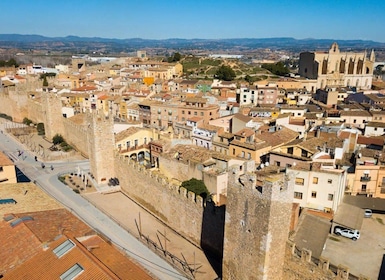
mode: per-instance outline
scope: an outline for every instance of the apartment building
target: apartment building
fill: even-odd
[[[286,174],[293,174],[290,179],[294,181],[294,203],[298,203],[301,207],[314,209],[329,212],[335,212],[342,201],[345,189],[346,177],[346,172],[341,169],[327,169],[315,168],[315,164],[313,164],[313,168],[307,169],[292,167],[286,169]]]
[[[208,104],[207,99],[203,98],[196,97],[194,98],[186,98],[181,101],[181,105],[178,106],[178,120],[183,122],[192,117],[199,117],[203,119],[203,123],[208,124],[210,120],[218,119],[219,115],[219,106],[214,104]]]

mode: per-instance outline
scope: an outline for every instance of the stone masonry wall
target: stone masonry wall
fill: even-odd
[[[26,96],[20,95],[19,95],[15,92],[10,92],[9,94],[1,93],[0,94],[0,113],[3,113],[9,116],[12,116],[13,120],[17,122],[22,122],[23,118],[27,116],[28,114],[27,100]]]
[[[63,118],[64,133],[63,137],[65,138],[66,142],[75,147],[83,156],[88,157],[89,155],[89,144],[87,132],[86,128],[88,128],[84,125],[80,125],[76,124],[69,119],[65,118]]]
[[[285,178],[283,174],[272,180],[267,178],[259,179],[253,174],[246,174],[241,177],[238,175],[239,169],[234,168],[230,172],[226,210],[225,236],[224,241],[223,274],[223,279],[282,279],[283,273],[285,247],[289,232],[289,227],[291,212],[292,187],[285,184]]]
[[[139,165],[135,162],[126,158],[115,157],[115,168],[116,174],[120,181],[121,188],[130,197],[139,203],[172,228],[178,231],[180,234],[199,246],[202,245],[215,253],[221,254],[222,249],[224,214],[224,207],[220,208],[212,206],[208,207],[204,203],[202,198],[187,190],[176,185],[172,185],[165,176],[160,175]]]

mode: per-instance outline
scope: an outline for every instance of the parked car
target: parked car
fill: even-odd
[[[360,232],[357,230],[346,229],[340,228],[336,228],[335,230],[335,234],[337,235],[346,237],[351,239],[355,241],[360,238]]]
[[[364,215],[365,218],[369,218],[372,217],[372,210],[370,209],[364,209],[365,212]]]

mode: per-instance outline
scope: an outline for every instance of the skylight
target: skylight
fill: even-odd
[[[70,268],[60,276],[60,279],[63,280],[71,280],[75,278],[77,276],[84,271],[83,267],[77,263],[75,265]]]
[[[53,252],[59,258],[61,257],[74,247],[76,245],[70,240],[68,239],[54,249]]]

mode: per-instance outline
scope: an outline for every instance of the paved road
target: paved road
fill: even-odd
[[[51,163],[45,163],[46,167],[43,169],[40,162],[36,162],[32,153],[26,150],[26,147],[17,142],[14,138],[4,132],[4,120],[0,120],[0,130],[3,131],[0,135],[0,150],[6,154],[14,161],[16,165],[30,180],[35,182],[39,186],[47,193],[69,208],[72,212],[94,229],[106,236],[116,245],[124,249],[127,254],[160,279],[164,280],[175,279],[188,279],[177,271],[169,264],[150,250],[138,240],[122,228],[107,216],[82,197],[60,182],[57,178],[60,173],[75,171],[79,167],[86,170],[89,169],[89,161],[61,162],[52,163],[54,170],[50,170]],[[24,151],[20,157],[18,151]]]

